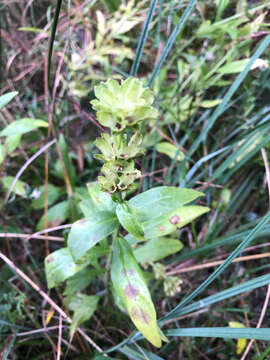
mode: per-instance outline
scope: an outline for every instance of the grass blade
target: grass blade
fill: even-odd
[[[156,76],[159,72],[162,66],[177,37],[179,33],[182,29],[189,16],[193,9],[197,1],[198,0],[190,0],[190,1],[186,8],[177,25],[174,29],[167,42],[156,65],[153,71],[149,80],[148,85],[149,86],[151,87]]]
[[[239,339],[237,338],[246,339],[270,340],[270,328],[239,328],[215,327],[211,328],[197,328],[175,329],[167,330],[166,335],[169,336],[179,336],[202,337],[224,338],[228,339]]]
[[[174,317],[176,313],[179,313],[179,310],[182,308],[192,300],[208,286],[228,267],[231,263],[241,252],[253,239],[257,233],[261,231],[270,219],[270,212],[268,212],[257,225],[253,230],[251,230],[249,234],[238,246],[230,255],[211,275],[196,289],[179,304],[170,312],[166,316],[167,319]]]
[[[207,297],[183,308],[178,312],[174,312],[174,316],[181,316],[198,310],[209,306],[213,304],[238,295],[245,292],[253,290],[260,287],[268,285],[270,282],[270,273],[256,278],[251,280],[222,291],[218,293]],[[166,315],[161,321],[161,323],[166,323],[164,322],[169,319]]]
[[[49,80],[50,76],[51,64],[52,55],[53,47],[56,31],[57,26],[59,17],[60,10],[61,8],[62,0],[57,0],[56,8],[53,23],[52,28],[49,45],[49,49],[47,61],[47,78],[48,88],[49,86]]]
[[[145,43],[147,39],[152,20],[157,2],[157,0],[152,0],[150,4],[149,11],[142,30],[140,36],[137,47],[135,56],[130,73],[131,76],[136,76],[140,63],[145,44]]]

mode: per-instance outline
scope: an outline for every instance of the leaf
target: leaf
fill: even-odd
[[[192,205],[190,206],[182,206],[166,214],[152,219],[146,222],[143,222],[143,226],[146,238],[152,238],[162,236],[169,234],[184,226],[203,214],[210,210],[208,207]]]
[[[9,124],[5,129],[0,132],[0,136],[4,136],[21,135],[36,129],[39,127],[48,127],[48,123],[46,121],[39,119],[23,118],[25,119],[16,120]]]
[[[68,237],[68,246],[75,260],[75,261],[83,257],[86,253],[90,249],[101,240],[105,238],[117,229],[119,223],[116,217],[112,215],[112,213],[105,211],[96,213],[93,217],[89,218],[85,218],[75,222],[72,226],[71,230]]]
[[[0,165],[1,165],[5,158],[6,154],[6,150],[5,146],[0,143]]]
[[[64,293],[65,296],[70,296],[85,289],[89,284],[93,281],[94,277],[100,274],[100,271],[93,269],[83,268],[74,275],[67,280],[67,285],[65,290]]]
[[[42,33],[46,35],[47,37],[49,34],[49,33],[43,29],[41,29],[33,27],[21,27],[17,29],[20,31],[31,32],[38,33]]]
[[[161,347],[161,339],[158,328],[155,309],[152,301],[151,296],[141,270],[136,260],[128,243],[122,238],[115,238],[113,244],[113,256],[111,270],[111,277],[114,288],[128,312],[131,319],[139,331],[156,347]]]
[[[230,62],[220,68],[219,68],[217,72],[223,74],[228,74],[241,73],[250,61],[250,58],[246,58],[248,59],[244,59]],[[255,69],[255,68],[268,66],[268,64],[262,59],[259,58],[255,60],[250,69],[251,70]]]
[[[245,339],[238,339],[237,341],[237,345],[236,354],[239,355],[243,352],[246,346],[247,342],[247,340]],[[245,326],[239,322],[231,321],[230,323],[229,321],[229,326],[233,328],[245,328]]]
[[[67,201],[63,201],[49,208],[48,213],[48,225],[49,227],[53,226],[57,226],[63,223],[67,218],[69,214],[69,202]],[[39,221],[37,225],[37,230],[41,230],[44,229],[45,225],[45,219],[44,214]]]
[[[218,99],[214,100],[205,100],[200,103],[200,107],[206,108],[210,108],[214,107],[218,105],[222,102],[222,99]]]
[[[25,197],[27,192],[27,187],[28,185],[24,182],[20,180],[17,180],[14,187],[13,188],[12,192],[20,196]],[[14,177],[10,176],[4,176],[6,177],[2,177],[2,182],[5,190],[8,191],[14,179]]]
[[[125,203],[119,204],[117,205],[116,209],[116,213],[119,221],[122,226],[131,234],[136,238],[140,240],[145,240],[143,228],[139,218],[138,210],[127,202],[123,202]]]
[[[168,142],[160,142],[162,143],[158,143],[156,148],[159,153],[161,153],[165,154],[172,159],[176,158],[178,161],[182,161],[183,160],[185,156],[183,152],[178,149],[177,146],[174,145]]]
[[[74,312],[70,329],[70,332],[71,338],[74,333],[79,325],[84,322],[90,319],[97,307],[98,302],[99,300],[99,296],[90,296],[83,294],[79,293],[77,294],[72,296],[66,299],[66,301],[68,308]]]
[[[48,184],[48,206],[50,206],[57,201],[57,200],[63,192],[63,190],[51,184]],[[37,190],[37,195],[40,195],[33,199],[31,206],[34,209],[36,210],[44,208],[44,186],[40,186]]]
[[[69,249],[66,247],[55,251],[46,257],[45,262],[45,271],[47,279],[48,287],[50,289],[74,275],[84,267],[88,264],[87,263],[78,265],[74,261],[72,257]]]
[[[188,203],[205,194],[191,189],[164,186],[162,187],[157,187],[149,190],[136,196],[129,200],[129,204],[134,206],[138,209],[141,221],[147,221],[152,219],[166,214],[178,208],[183,205]]]
[[[181,250],[183,246],[182,242],[176,239],[167,238],[163,237],[159,237],[150,240],[146,243],[136,248],[133,252],[135,257],[138,262],[143,263],[148,263],[157,261],[177,252]]]
[[[12,135],[7,137],[6,141],[8,148],[8,152],[11,153],[19,146],[21,140],[21,136],[20,134],[18,135]]]
[[[0,112],[15,96],[19,93],[16,91],[12,92],[11,92],[1,95],[0,98]]]
[[[111,212],[113,217],[115,214],[116,203],[113,202],[109,193],[102,191],[101,190],[99,183],[95,182],[96,183],[88,183],[87,186],[90,197],[90,198],[81,201],[79,205],[85,217],[89,217],[94,216],[97,212],[104,211]]]
[[[71,160],[70,154],[69,154],[67,145],[64,137],[62,133],[59,137],[59,147],[61,151],[65,168],[69,179],[72,186],[73,188],[75,185],[75,178],[76,174],[74,166]],[[61,162],[61,168],[63,167]]]

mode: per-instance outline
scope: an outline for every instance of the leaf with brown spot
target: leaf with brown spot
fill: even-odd
[[[126,309],[131,319],[136,327],[154,346],[159,347],[161,346],[161,339],[157,323],[156,312],[152,301],[151,296],[141,270],[134,256],[131,247],[124,238],[115,238],[113,245],[113,256],[111,270],[111,277],[114,290],[121,301],[121,303]]]

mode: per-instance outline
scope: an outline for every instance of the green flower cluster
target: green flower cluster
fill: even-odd
[[[102,171],[103,175],[98,178],[100,184],[103,191],[108,191],[111,193],[128,189],[141,174],[139,170],[135,169],[135,158],[145,153],[142,144],[141,123],[145,120],[152,120],[157,118],[158,112],[152,105],[154,98],[153,92],[148,88],[143,87],[143,83],[139,80],[134,78],[129,78],[119,83],[115,80],[109,80],[95,87],[95,94],[97,98],[90,103],[97,112],[97,118],[100,124],[106,127],[110,128],[110,134],[105,133],[94,142],[102,153],[95,157],[105,162]]]

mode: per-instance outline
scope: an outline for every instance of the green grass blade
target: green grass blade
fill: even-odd
[[[131,76],[136,76],[140,63],[145,44],[145,43],[147,39],[152,20],[157,2],[157,0],[152,0],[150,4],[149,10],[142,30],[140,36],[137,47],[135,56],[130,73]]]
[[[49,88],[49,84],[51,65],[52,54],[54,42],[56,31],[57,26],[59,17],[60,10],[61,8],[62,0],[57,0],[56,8],[53,22],[51,34],[49,44],[49,49],[47,63],[47,78],[48,86]]]
[[[230,255],[211,275],[196,289],[179,304],[170,312],[167,314],[167,318],[173,318],[175,315],[182,308],[192,300],[207,287],[228,267],[231,263],[241,252],[253,239],[257,233],[261,231],[270,219],[270,212],[268,212],[257,225],[254,229],[249,232],[249,234],[238,246]]]
[[[192,146],[189,152],[189,157],[197,149],[199,145],[206,137],[209,131],[219,116],[223,113],[226,106],[247,75],[251,68],[253,64],[259,57],[264,51],[270,43],[270,35],[268,35],[260,44],[248,63],[244,69],[237,77],[225,95],[223,99],[207,122],[207,125],[195,141]]]
[[[197,328],[175,329],[167,330],[166,335],[169,336],[177,336],[200,337],[207,337],[233,339],[239,339],[237,338],[246,339],[270,340],[270,328],[240,328],[214,327],[210,328],[204,327],[206,328]]]
[[[258,360],[262,360],[267,359],[266,357],[270,352],[270,346],[258,357],[252,359]]]
[[[183,28],[184,25],[192,11],[197,1],[198,0],[190,0],[189,3],[186,8],[177,25],[174,29],[167,42],[154,69],[149,80],[148,85],[149,86],[151,87],[165,60],[175,41],[179,33]]]
[[[221,291],[218,293],[207,297],[199,301],[193,303],[183,308],[178,312],[174,312],[174,316],[181,316],[198,310],[209,306],[213,304],[238,295],[245,292],[250,291],[255,289],[270,284],[270,273],[256,278],[238,285],[232,287],[228,289]],[[166,315],[159,323],[165,323],[169,319]]]

